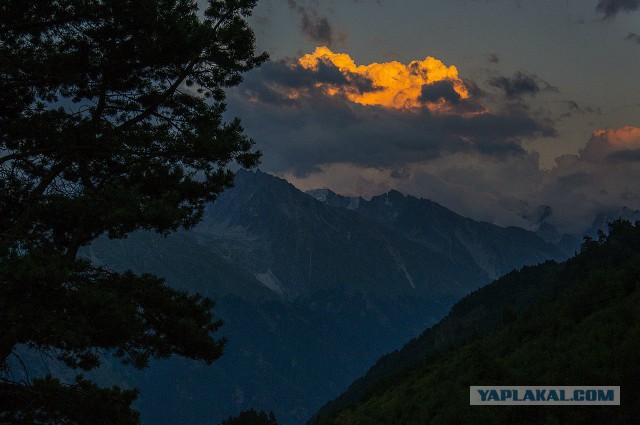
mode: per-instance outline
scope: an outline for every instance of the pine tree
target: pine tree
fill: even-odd
[[[65,383],[50,376],[15,382],[9,361],[18,344],[53,356],[74,370],[87,371],[99,366],[101,353],[109,351],[135,367],[145,368],[150,358],[165,358],[175,354],[211,363],[222,354],[224,340],[212,337],[221,324],[212,314],[213,301],[171,289],[157,276],[115,272],[78,257],[78,250],[102,234],[118,239],[139,228],[165,233],[197,224],[206,205],[232,184],[231,166],[254,167],[261,157],[237,120],[223,122],[225,88],[240,83],[242,74],[266,61],[266,54],[255,54],[255,36],[245,20],[256,4],[249,0],[210,0],[203,10],[193,0],[4,0],[0,8],[0,423],[138,423],[139,417],[130,407],[137,392],[98,386],[79,375],[75,382]]]

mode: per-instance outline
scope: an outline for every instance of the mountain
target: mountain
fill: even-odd
[[[476,423],[496,424],[513,423],[525,424],[554,423],[572,424],[635,423],[640,411],[637,401],[640,396],[640,361],[637,355],[640,347],[640,226],[623,221],[611,223],[609,236],[585,241],[579,254],[562,264],[550,262],[513,272],[466,297],[454,306],[448,316],[400,350],[382,358],[364,377],[353,384],[347,393],[323,408],[311,422],[317,425],[360,424],[382,423],[391,425],[421,423],[457,424]],[[469,407],[469,385],[522,385],[621,385],[621,406],[603,407],[524,408],[519,406]]]
[[[488,285],[481,288],[464,297],[454,305],[446,317],[408,342],[399,350],[395,350],[383,356],[361,377],[355,380],[345,392],[323,406],[314,416],[311,424],[320,418],[330,416],[366,398],[373,388],[379,387],[407,369],[421,363],[434,352],[446,350],[502,327],[506,322],[523,313],[545,299],[549,299],[556,295],[561,288],[554,279],[561,267],[556,261],[549,261],[536,266],[527,266],[519,270],[515,270]]]
[[[444,316],[457,299],[487,283],[493,275],[527,264],[564,259],[568,254],[533,233],[514,228],[504,228],[464,218],[435,203],[391,192],[368,201],[351,201],[344,206],[323,202],[302,192],[284,180],[261,172],[239,171],[233,188],[225,191],[215,203],[207,206],[202,222],[192,230],[178,232],[165,237],[141,230],[122,240],[97,239],[83,253],[95,263],[163,276],[171,286],[191,292],[199,292],[216,300],[215,314],[226,322],[220,334],[228,339],[224,356],[211,367],[181,359],[154,362],[143,374],[122,368],[109,361],[103,374],[141,389],[139,408],[145,423],[168,424],[178,423],[209,424],[251,407],[274,412],[282,424],[302,423],[325,402],[340,393],[383,354],[395,349]]]
[[[552,258],[565,258],[579,242],[575,241],[575,246],[566,247],[552,245],[535,233],[516,227],[503,228],[486,222],[479,222],[463,217],[432,201],[404,195],[394,190],[382,195],[376,196],[367,201],[362,198],[351,198],[338,195],[328,189],[308,191],[310,195],[330,206],[351,209],[383,225],[406,238],[452,259],[472,262],[482,269],[488,278],[495,279],[512,270],[527,264],[534,264]]]
[[[622,208],[601,212],[593,221],[591,225],[584,233],[586,235],[595,238],[597,238],[600,231],[605,231],[609,222],[619,219],[627,220],[633,223],[640,220],[640,210],[633,210],[623,206]]]
[[[350,293],[360,293],[369,297],[382,297],[386,299],[443,296],[457,297],[486,278],[481,269],[466,256],[452,257],[442,250],[426,246],[404,237],[388,227],[356,212],[342,208],[331,208],[306,195],[284,180],[262,173],[239,172],[235,188],[223,194],[218,201],[209,208],[196,232],[219,238],[226,238],[226,247],[220,253],[251,272],[267,286],[282,294],[286,299],[301,302],[314,298],[317,293],[341,288]]]

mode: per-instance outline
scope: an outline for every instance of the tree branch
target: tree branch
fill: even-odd
[[[34,197],[38,196],[44,193],[47,188],[65,169],[67,167],[71,164],[71,160],[65,159],[54,166],[50,169],[48,174],[42,178],[40,182],[36,188],[32,191],[30,195]]]
[[[200,52],[199,50],[197,56],[186,66],[182,72],[169,88],[151,105],[139,115],[121,124],[118,128],[125,128],[136,124],[148,118],[170,97],[175,93],[178,88],[191,73],[195,65],[201,60]],[[227,11],[216,23],[213,28],[210,37],[206,38],[203,44],[204,45],[214,39],[221,25],[231,17],[237,9],[233,8]]]
[[[44,148],[36,149],[24,152],[19,152],[13,153],[0,157],[0,165],[8,161],[20,159],[24,159],[32,156],[54,152],[61,149],[58,147],[48,147]]]
[[[180,75],[168,89],[161,95],[159,99],[154,102],[140,114],[126,121],[117,128],[125,128],[136,124],[152,116],[157,109],[170,97],[174,94],[177,89],[191,72],[193,68],[200,60],[200,55],[199,55],[191,61],[185,68]]]

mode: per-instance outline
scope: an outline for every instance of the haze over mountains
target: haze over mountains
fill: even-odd
[[[399,347],[445,315],[455,301],[506,272],[524,265],[563,259],[574,253],[579,240],[566,237],[553,244],[532,232],[513,227],[505,228],[464,218],[438,204],[392,191],[369,200],[346,198],[322,189],[306,195],[284,180],[259,172],[239,171],[234,188],[228,190],[213,204],[208,206],[203,220],[196,228],[162,237],[148,232],[138,232],[123,240],[98,239],[85,252],[94,262],[118,269],[152,273],[165,277],[170,285],[191,292],[199,292],[216,300],[215,314],[226,322],[221,333],[229,340],[224,356],[211,367],[179,359],[156,363],[144,374],[118,375],[121,380],[142,389],[139,406],[145,422],[162,424],[179,423],[211,423],[249,407],[274,411],[282,424],[302,423],[327,401],[335,397],[385,353]]]

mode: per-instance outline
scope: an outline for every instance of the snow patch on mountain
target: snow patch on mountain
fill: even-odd
[[[391,247],[387,245],[386,247],[391,256],[396,264],[399,270],[402,271],[405,277],[412,288],[416,290],[416,286],[412,277],[409,273],[403,260]]]
[[[335,207],[345,208],[351,210],[357,210],[360,206],[360,204],[363,199],[362,197],[350,197],[337,194],[329,189],[315,189],[304,192],[317,200],[325,204]]]
[[[281,295],[285,294],[284,293],[282,286],[280,282],[277,277],[273,274],[270,268],[266,272],[262,273],[255,273],[254,275],[258,281],[260,281],[264,286]]]

